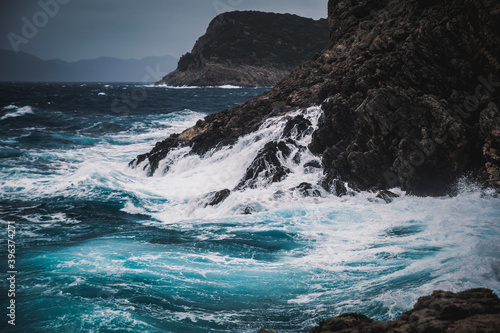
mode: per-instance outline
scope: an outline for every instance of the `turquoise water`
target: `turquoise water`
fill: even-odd
[[[409,196],[394,188],[399,195],[390,205],[375,197],[375,193],[355,193],[341,198],[322,192],[322,197],[303,197],[292,188],[304,181],[314,184],[321,176],[321,171],[304,170],[300,165],[288,165],[293,172],[282,182],[234,192],[220,206],[203,207],[205,193],[235,186],[259,149],[269,140],[278,136],[283,125],[283,118],[272,119],[258,131],[243,138],[232,147],[212,152],[203,157],[187,155],[188,151],[178,150],[169,155],[168,172],[162,168],[151,178],[140,169],[130,169],[127,163],[138,154],[148,151],[155,142],[192,125],[206,114],[228,108],[266,90],[241,88],[209,88],[177,89],[136,85],[81,84],[18,84],[1,86],[0,141],[2,248],[7,249],[7,220],[16,223],[16,327],[8,325],[5,306],[0,321],[3,332],[254,332],[263,327],[281,332],[306,332],[319,321],[344,312],[361,312],[376,319],[392,319],[411,308],[416,299],[437,289],[458,291],[474,287],[488,287],[500,293],[500,199],[491,192],[477,189],[462,181],[460,193],[456,197],[422,198]],[[148,97],[132,108],[118,112],[111,107],[113,100],[133,89],[145,89]],[[7,279],[2,279],[0,298],[3,305],[9,303]],[[314,122],[322,111],[318,108],[301,111]],[[2,250],[0,265],[3,273],[7,271],[6,251]],[[303,162],[318,158],[302,151]],[[242,214],[245,207],[252,207],[253,215]]]

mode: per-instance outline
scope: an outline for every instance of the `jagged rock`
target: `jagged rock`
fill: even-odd
[[[257,156],[248,168],[245,175],[236,188],[241,189],[248,187],[253,188],[260,186],[264,186],[271,183],[278,182],[284,179],[290,171],[286,166],[282,165],[277,155],[279,154],[284,157],[288,157],[291,152],[285,142],[280,141],[278,142],[269,142],[259,151]]]
[[[338,180],[334,180],[333,185],[334,191],[335,189],[335,194],[339,197],[340,197],[347,194],[347,189],[344,183]]]
[[[289,138],[293,137],[297,139],[300,139],[307,135],[312,133],[312,125],[310,121],[306,119],[301,115],[295,117],[288,120],[283,131],[283,138]]]
[[[222,202],[230,195],[231,191],[228,189],[224,189],[216,192],[212,192],[206,195],[205,198],[207,201],[204,206],[204,207],[211,206],[215,206],[221,203]]]
[[[300,193],[301,196],[306,197],[321,197],[321,192],[313,187],[310,183],[304,182],[303,182],[296,187],[291,189],[289,189],[293,191],[296,190]]]
[[[398,197],[398,195],[388,190],[383,190],[376,194],[376,196],[377,198],[382,199],[387,203],[391,203],[392,202],[394,198]]]
[[[321,169],[322,167],[320,162],[316,160],[312,160],[314,161],[311,161],[304,163],[303,167],[306,174],[313,173],[317,171],[317,169]]]
[[[500,49],[500,4],[495,0],[476,1],[454,0],[443,1],[391,0],[330,0],[328,8],[330,42],[327,48],[297,68],[270,91],[244,104],[217,114],[211,114],[188,130],[157,145],[151,152],[140,157],[148,160],[153,173],[159,161],[171,148],[189,144],[193,153],[201,154],[218,145],[232,144],[240,136],[256,130],[266,118],[304,107],[321,104],[324,114],[308,148],[314,153],[322,157],[326,183],[331,185],[334,178],[348,182],[351,188],[376,191],[396,187],[417,195],[441,195],[454,193],[457,179],[470,173],[479,184],[500,189],[499,135]]]
[[[499,331],[500,323],[500,299],[489,289],[478,288],[456,293],[441,291],[435,291],[432,295],[421,297],[415,305],[413,309],[404,313],[397,319],[393,321],[374,321],[364,315],[356,314],[345,314],[322,322],[309,332],[314,333],[340,332],[345,333],[380,333],[384,332],[411,333],[417,332],[448,333],[471,332],[494,333]]]
[[[340,180],[339,180],[337,175],[330,174],[325,177],[324,178],[321,184],[324,189],[328,192],[334,194],[339,197],[346,195],[348,192],[345,183]]]
[[[314,160],[314,161],[307,162],[304,164],[304,168],[321,168],[321,166],[320,162]]]

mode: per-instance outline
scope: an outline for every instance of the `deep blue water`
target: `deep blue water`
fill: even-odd
[[[225,188],[234,188],[259,149],[279,132],[283,123],[279,117],[231,147],[199,157],[180,149],[168,159],[169,171],[148,178],[141,168],[129,169],[128,164],[136,155],[149,151],[158,140],[187,128],[207,114],[231,107],[269,89],[224,87],[178,89],[137,84],[0,84],[0,173],[1,269],[0,299],[2,303],[0,330],[7,332],[254,332],[263,327],[281,332],[306,332],[319,321],[344,312],[361,312],[376,319],[392,319],[410,308],[417,298],[438,289],[457,291],[473,287],[488,287],[500,293],[500,200],[489,191],[481,191],[463,183],[461,192],[457,197],[423,198],[409,196],[396,189],[401,196],[388,205],[370,192],[339,198],[324,192],[320,198],[302,197],[291,189],[304,181],[315,183],[322,174],[291,165],[292,173],[283,182],[234,193],[218,207],[203,207],[204,194]],[[8,301],[7,262],[8,220],[16,223],[16,327],[7,324],[6,308]],[[313,107],[308,114],[313,120],[322,111]],[[245,207],[252,207],[253,215],[242,215]],[[303,152],[304,160],[318,158]]]

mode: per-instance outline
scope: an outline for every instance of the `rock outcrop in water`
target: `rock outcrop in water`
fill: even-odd
[[[499,332],[500,326],[500,299],[488,289],[473,289],[458,293],[436,291],[430,296],[421,297],[415,305],[413,309],[404,313],[394,321],[375,321],[361,314],[352,313],[344,314],[322,322],[309,332],[314,333],[340,332],[345,333],[373,333],[390,332],[407,333],[420,332],[445,333],[474,332],[490,333]]]
[[[313,105],[321,105],[325,113],[308,148],[321,157],[325,175],[323,186],[334,193],[339,179],[360,190],[381,190],[397,187],[417,195],[441,195],[453,192],[453,186],[461,176],[469,176],[482,186],[500,189],[500,61],[500,4],[494,0],[477,1],[455,0],[437,1],[415,0],[330,0],[328,7],[330,42],[328,48],[297,68],[269,92],[232,109],[209,115],[194,126],[157,144],[150,153],[139,156],[130,165],[135,166],[139,164],[153,173],[172,147],[191,145],[193,153],[202,154],[217,146],[231,144],[241,136],[256,130],[266,118]]]
[[[317,21],[310,19],[288,14],[279,14],[250,11],[237,11],[220,14],[211,22],[205,34],[195,44],[191,52],[187,53],[180,59],[177,69],[163,78],[158,84],[166,84],[174,86],[215,86],[226,85],[249,86],[273,86],[279,81],[289,75],[293,68],[312,57],[314,53],[325,48],[328,43],[328,28],[326,18]]]

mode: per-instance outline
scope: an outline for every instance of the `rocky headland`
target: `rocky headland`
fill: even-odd
[[[296,66],[310,59],[316,52],[324,49],[328,43],[328,25],[326,19],[316,20],[289,14],[280,14],[251,11],[236,11],[221,14],[214,18],[203,36],[198,39],[191,52],[184,54],[179,61],[177,69],[164,77],[156,84],[165,84],[173,86],[218,86],[225,85],[248,86],[273,86],[279,81],[289,75]]]
[[[325,113],[307,149],[321,157],[324,173],[323,188],[335,193],[345,193],[338,181],[346,182],[356,190],[383,190],[397,186],[414,195],[441,195],[453,193],[458,178],[465,176],[484,187],[500,188],[500,61],[500,4],[493,0],[477,1],[453,0],[442,1],[406,0],[379,0],[369,1],[329,0],[328,10],[330,38],[329,47],[298,67],[270,91],[232,109],[209,115],[191,128],[157,143],[150,152],[139,156],[131,163],[132,168],[140,165],[152,175],[171,148],[190,145],[193,154],[203,154],[216,147],[232,144],[241,136],[256,130],[267,118],[314,105],[320,105]],[[273,165],[272,150],[266,149],[260,158]],[[273,170],[287,173],[277,164]],[[270,171],[269,178],[280,180]]]

